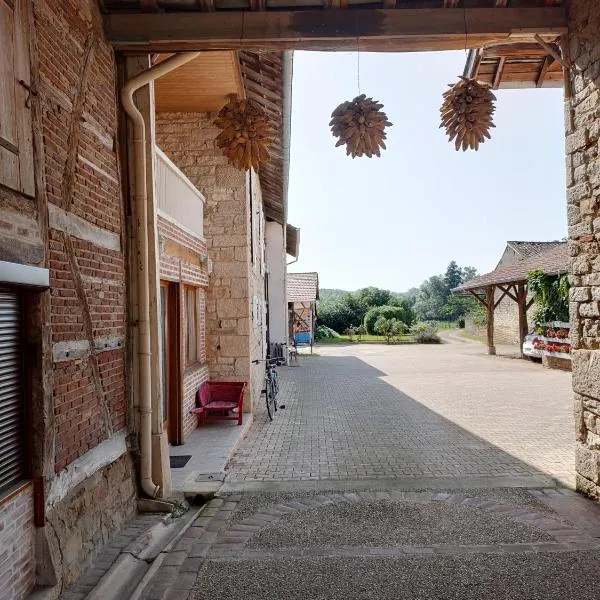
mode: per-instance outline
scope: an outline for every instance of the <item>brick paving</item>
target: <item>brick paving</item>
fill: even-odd
[[[300,367],[281,368],[282,398],[287,407],[270,423],[261,405],[253,426],[230,463],[227,481],[233,483],[257,481],[499,477],[526,477],[548,475],[567,485],[572,484],[574,471],[574,441],[570,374],[551,370],[530,362],[484,355],[480,344],[454,342],[438,346],[376,346],[322,347],[318,349],[319,356],[300,356]]]

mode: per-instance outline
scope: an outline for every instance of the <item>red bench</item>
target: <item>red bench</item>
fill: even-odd
[[[208,381],[201,385],[196,394],[196,408],[190,412],[198,416],[198,424],[202,425],[206,423],[207,418],[216,419],[233,420],[237,420],[238,425],[242,425],[243,411],[243,403],[244,393],[247,386],[247,382],[224,382]],[[231,411],[237,409],[237,414],[231,415]]]

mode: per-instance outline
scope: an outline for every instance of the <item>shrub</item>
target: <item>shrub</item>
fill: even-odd
[[[381,316],[388,320],[395,319],[400,322],[410,324],[412,321],[412,311],[406,306],[387,306],[372,307],[366,314],[364,320],[364,326],[368,334],[376,334],[375,327],[376,322]]]
[[[400,321],[396,319],[387,319],[382,316],[377,319],[374,328],[377,334],[385,336],[388,344],[390,343],[393,338],[401,336],[406,331],[406,326]]]
[[[435,324],[423,322],[420,322],[413,325],[410,330],[415,340],[415,342],[423,344],[437,343],[441,343],[441,339],[438,334],[438,330]]]
[[[337,332],[329,327],[322,325],[318,325],[316,329],[315,336],[316,340],[329,339],[334,338],[338,338],[341,336]]]

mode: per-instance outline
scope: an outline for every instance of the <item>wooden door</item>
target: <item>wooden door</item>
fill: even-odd
[[[161,351],[161,361],[162,387],[161,391],[163,418],[163,428],[167,433],[169,443],[177,445],[182,443],[182,411],[180,358],[179,305],[179,285],[167,282],[161,282],[160,293]]]

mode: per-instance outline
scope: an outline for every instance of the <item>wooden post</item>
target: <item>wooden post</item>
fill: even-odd
[[[496,355],[496,349],[494,345],[494,313],[495,309],[494,302],[494,298],[495,286],[487,286],[486,291],[487,324],[487,355]]]
[[[517,287],[518,321],[519,325],[519,349],[521,358],[523,358],[523,343],[528,330],[526,301],[527,295],[527,289],[525,284],[521,283]]]

